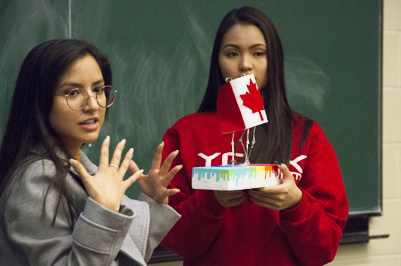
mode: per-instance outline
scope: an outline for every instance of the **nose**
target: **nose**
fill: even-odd
[[[246,54],[242,55],[239,67],[240,72],[246,74],[251,70],[252,70],[252,61],[250,56]]]
[[[99,107],[99,105],[96,98],[96,93],[94,92],[87,92],[88,94],[88,101],[84,109],[88,110],[89,109],[98,109]]]

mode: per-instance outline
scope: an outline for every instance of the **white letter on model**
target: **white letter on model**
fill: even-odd
[[[211,161],[215,158],[220,155],[220,153],[216,153],[210,156],[206,156],[206,155],[202,153],[198,153],[198,157],[199,156],[204,159],[205,159],[205,166],[211,166]]]

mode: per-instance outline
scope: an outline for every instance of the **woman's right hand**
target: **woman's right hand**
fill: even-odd
[[[70,159],[70,163],[74,170],[79,174],[89,196],[106,208],[112,211],[119,212],[120,206],[124,195],[126,191],[142,174],[144,170],[137,171],[131,176],[124,181],[124,177],[133,156],[133,148],[130,149],[125,156],[120,166],[122,152],[125,146],[125,140],[122,140],[117,146],[109,164],[109,155],[110,137],[107,136],[102,145],[98,172],[93,176],[89,174],[81,163],[74,159]]]
[[[224,207],[231,207],[239,205],[244,202],[245,199],[244,192],[240,190],[238,191],[214,191],[214,193],[219,203]]]

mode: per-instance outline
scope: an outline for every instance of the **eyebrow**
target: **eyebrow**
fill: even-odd
[[[67,86],[76,87],[82,87],[82,84],[77,83],[73,82],[64,82],[66,83],[62,83],[59,87],[60,88]],[[92,83],[92,86],[94,86],[98,85],[102,83],[104,83],[104,79],[101,79],[97,81]]]
[[[221,48],[223,49],[227,47],[231,47],[229,46],[236,48],[241,48],[237,45],[233,44],[227,44]],[[266,48],[267,46],[265,44],[259,43],[254,45],[253,45],[250,47],[251,49],[259,46],[262,46]]]

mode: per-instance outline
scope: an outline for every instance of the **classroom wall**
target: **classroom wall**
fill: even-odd
[[[370,236],[377,236],[389,234],[389,238],[373,239],[367,244],[344,246],[340,247],[335,260],[329,265],[386,265],[401,266],[401,222],[400,224],[401,213],[401,99],[401,1],[397,0],[383,0],[383,64],[382,68],[383,78],[383,162],[383,216],[371,218],[370,225]]]
[[[349,245],[340,246],[335,260],[328,265],[333,266],[341,266],[345,265],[352,266],[362,265],[379,266],[401,266],[401,155],[401,14],[401,0],[383,0],[383,25],[383,99],[382,99],[383,111],[383,215],[379,217],[371,217],[369,225],[369,230],[370,236],[377,236],[390,235],[386,238],[379,238],[371,239],[369,243],[365,244]],[[154,266],[182,266],[182,261],[165,263],[151,264]],[[356,162],[355,167],[359,167]]]

